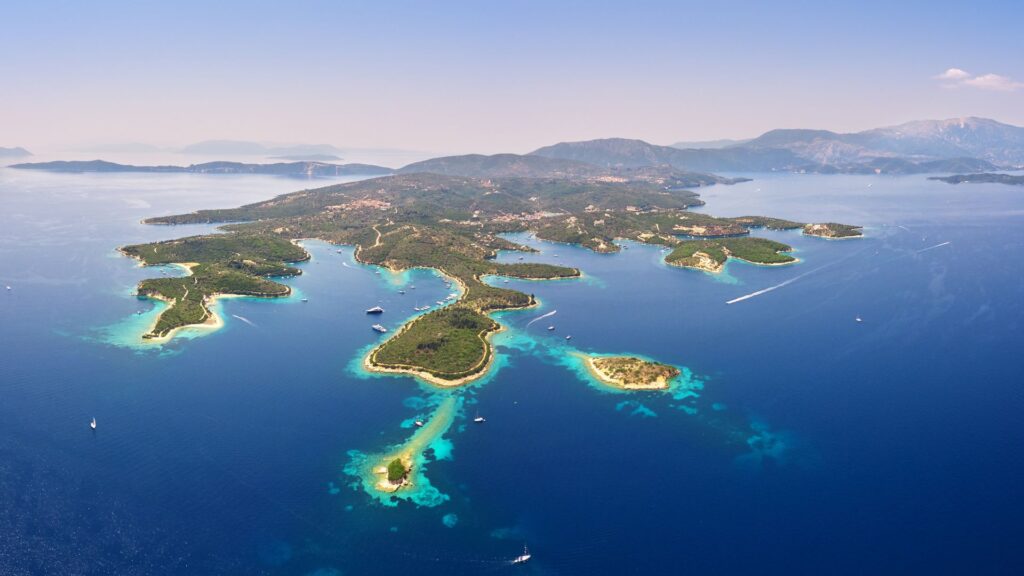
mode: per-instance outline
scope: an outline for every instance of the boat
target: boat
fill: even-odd
[[[7,285],[6,288],[6,290],[10,290],[12,289],[11,286]]]
[[[555,329],[556,328],[552,325],[550,326],[548,326],[547,330],[550,331],[554,331]]]
[[[478,423],[482,423],[486,422],[485,418],[484,418],[477,412],[475,418],[474,416],[473,422]]]
[[[379,324],[374,324],[373,326],[372,324],[372,329],[380,333],[385,333],[387,332],[387,328]]]
[[[385,311],[382,307],[378,306],[376,306],[366,310],[367,315],[368,314],[380,314],[384,312]]]
[[[94,430],[97,428],[97,423],[95,418],[96,417],[92,418],[90,424],[90,428]]]
[[[410,285],[410,289],[414,289],[416,288],[415,285]]]
[[[530,554],[526,545],[524,545],[523,553],[512,560],[512,564],[521,564],[525,563],[531,559],[532,555]]]
[[[399,294],[404,295],[405,293],[405,291],[403,290],[399,290]]]
[[[308,302],[308,298],[303,298],[302,297],[301,302],[305,303]]]
[[[422,427],[424,424],[424,422],[420,420],[416,420],[414,423],[416,427]]]
[[[572,336],[571,335],[567,335],[566,337],[565,335],[565,339],[568,340],[566,341],[571,340]]]
[[[440,306],[443,306],[445,304],[444,301],[439,301],[441,300],[437,301],[436,300],[436,304]]]
[[[504,281],[505,284],[508,284],[509,282],[508,278],[507,280],[506,278]]]
[[[858,316],[856,318],[855,316],[855,321],[859,323],[862,322],[862,318]]]

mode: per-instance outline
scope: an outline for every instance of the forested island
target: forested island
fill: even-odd
[[[624,390],[663,390],[668,388],[672,379],[680,375],[680,370],[673,366],[631,356],[601,356],[583,355],[583,359],[590,373],[601,382],[612,387]]]
[[[459,386],[484,374],[494,358],[488,337],[502,327],[488,315],[490,311],[534,306],[533,295],[483,283],[484,275],[533,279],[578,278],[578,269],[547,264],[496,262],[498,250],[529,252],[533,249],[502,238],[501,233],[531,232],[541,239],[578,244],[599,252],[617,252],[619,238],[675,248],[667,261],[679,266],[702,253],[717,263],[730,256],[764,264],[791,263],[788,246],[770,240],[746,237],[755,228],[807,229],[803,223],[768,217],[719,218],[686,210],[702,203],[695,193],[644,180],[610,181],[605,178],[475,178],[416,173],[395,175],[301,191],[233,209],[212,210],[148,219],[149,224],[225,223],[223,233],[127,247],[121,250],[147,264],[190,263],[191,277],[143,280],[138,292],[171,302],[149,334],[150,338],[166,337],[177,328],[210,320],[209,301],[219,295],[285,296],[289,289],[272,278],[300,273],[289,264],[309,257],[296,242],[304,237],[357,246],[355,257],[359,262],[399,270],[417,267],[433,268],[461,285],[461,297],[451,305],[417,317],[371,352],[363,361],[369,370],[413,374],[438,386]]]
[[[793,263],[798,260],[787,253],[793,249],[788,245],[768,239],[747,237],[734,237],[703,240],[689,240],[679,243],[665,258],[666,263],[675,266],[693,268],[714,273],[722,272],[729,257],[763,265],[777,265]]]
[[[975,173],[973,174],[958,174],[942,177],[934,176],[928,178],[931,180],[937,180],[952,184],[969,183],[995,183],[1011,185],[1024,185],[1024,175],[1015,175],[1000,173]]]

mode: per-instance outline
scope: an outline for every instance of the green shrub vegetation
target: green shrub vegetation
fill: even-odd
[[[796,261],[794,257],[786,253],[793,249],[788,245],[768,239],[752,237],[741,237],[739,238],[723,238],[704,240],[691,240],[680,243],[665,258],[667,263],[678,266],[707,269],[700,257],[701,253],[711,260],[719,269],[731,257],[759,264],[783,264]]]
[[[396,484],[400,482],[404,479],[408,472],[405,466],[399,458],[396,458],[387,465],[387,477],[389,482]]]
[[[177,327],[207,320],[210,313],[206,303],[214,294],[288,295],[288,288],[271,279],[300,273],[289,263],[309,258],[293,241],[306,237],[355,246],[358,261],[398,269],[428,266],[456,279],[465,289],[460,302],[420,317],[373,351],[372,364],[424,371],[441,378],[456,379],[481,371],[492,354],[486,336],[499,327],[487,312],[532,305],[532,295],[483,283],[481,277],[492,274],[531,279],[569,278],[581,274],[575,268],[533,263],[496,263],[498,250],[533,251],[498,235],[505,233],[530,231],[543,239],[578,244],[597,251],[615,252],[620,238],[676,248],[667,260],[682,266],[699,251],[721,264],[730,256],[762,263],[792,262],[787,245],[745,236],[751,227],[790,228],[801,224],[767,217],[719,218],[686,210],[702,203],[694,192],[673,189],[657,175],[621,182],[556,178],[471,178],[419,173],[395,175],[301,191],[233,209],[213,210],[149,219],[149,223],[170,224],[223,222],[225,233],[127,247],[122,250],[148,264],[197,263],[190,277],[149,279],[140,283],[139,292],[171,301],[150,336],[162,336]]]

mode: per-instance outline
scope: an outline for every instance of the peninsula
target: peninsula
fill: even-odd
[[[623,390],[664,390],[668,388],[672,379],[680,375],[680,370],[673,366],[630,356],[604,356],[582,355],[589,372],[602,383]]]
[[[1015,175],[1000,173],[989,173],[959,174],[942,177],[934,176],[929,178],[929,180],[937,180],[952,184],[969,183],[995,183],[1011,185],[1024,185],[1024,175]]]
[[[217,322],[209,306],[216,297],[228,295],[263,297],[280,297],[290,295],[290,287],[270,280],[274,277],[298,275],[302,271],[286,264],[306,260],[310,257],[302,248],[280,237],[237,234],[222,235],[216,234],[119,248],[122,253],[137,259],[144,265],[183,264],[190,270],[189,276],[156,278],[140,281],[137,290],[139,295],[161,300],[169,304],[143,339],[168,339],[175,330],[186,326]]]
[[[740,237],[759,227],[798,229],[802,223],[757,216],[723,219],[686,210],[702,203],[694,192],[669,188],[645,179],[620,181],[603,178],[477,178],[413,172],[295,192],[234,209],[207,210],[146,220],[151,224],[224,223],[224,233],[128,247],[121,250],[147,264],[192,263],[193,276],[142,281],[138,292],[172,302],[148,336],[163,337],[180,327],[209,320],[209,300],[219,295],[238,294],[273,297],[287,295],[289,289],[272,278],[299,273],[289,264],[309,257],[294,241],[309,238],[356,246],[355,258],[362,263],[397,270],[419,267],[434,269],[461,285],[461,297],[451,305],[417,317],[369,353],[363,364],[370,371],[412,374],[437,386],[451,387],[467,383],[485,374],[495,355],[488,338],[502,327],[488,315],[497,310],[529,307],[537,303],[533,295],[483,283],[484,275],[543,280],[579,277],[579,269],[538,263],[497,263],[498,251],[532,252],[531,248],[503,238],[502,233],[531,232],[541,239],[578,244],[599,252],[618,252],[618,238],[677,248],[668,260],[677,264],[701,251],[714,260],[730,256],[764,264],[791,263],[787,245],[764,239]]]

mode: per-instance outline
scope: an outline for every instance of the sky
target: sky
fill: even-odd
[[[0,12],[0,145],[56,150],[130,141],[175,146],[213,138],[461,153],[524,152],[559,141],[612,137],[640,138],[654,143],[751,137],[773,128],[813,128],[854,131],[919,119],[982,116],[1024,126],[1024,2],[720,1],[630,2],[513,1],[351,2],[290,1],[194,2],[4,0]]]

